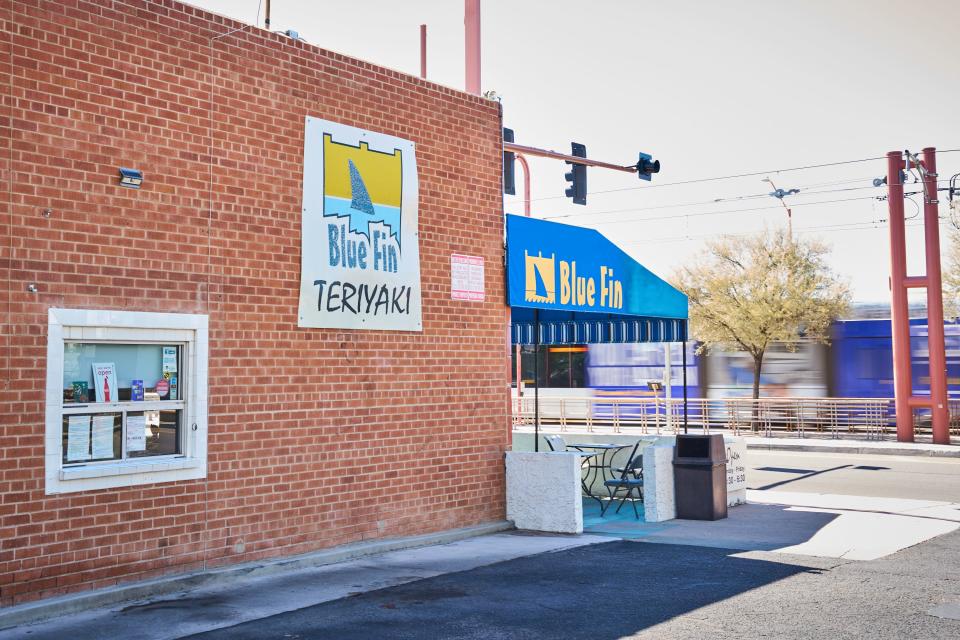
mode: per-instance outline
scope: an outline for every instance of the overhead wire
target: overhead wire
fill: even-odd
[[[621,213],[690,206],[696,206],[726,202],[771,197],[771,192],[735,196],[719,197],[703,201],[633,208],[627,208],[599,211],[587,211],[563,214],[541,216],[543,219],[555,219],[617,213]],[[849,184],[869,180],[873,176],[869,177],[822,183],[816,183],[808,185],[802,185],[796,188],[801,189],[801,194],[807,194],[806,189],[844,184]]]
[[[646,207],[618,209],[602,211],[564,214],[542,216],[541,219],[550,220],[606,214],[629,213],[663,209],[690,207],[713,204],[771,197],[775,197],[770,192],[758,194],[753,194],[707,200],[697,202],[657,205]],[[869,189],[884,188],[881,186],[866,186],[814,191],[802,191],[805,187],[801,187],[801,192],[790,196],[791,198],[855,191]],[[671,217],[683,217],[696,214],[679,214]],[[789,206],[800,206],[807,203],[796,203]],[[596,221],[599,223],[612,221]],[[743,210],[730,210],[734,212]],[[947,182],[943,180],[937,182]]]
[[[591,225],[606,225],[636,223],[650,221],[666,220],[749,212],[762,211],[782,210],[782,205],[771,205],[769,206],[719,210],[715,211],[695,212],[661,216],[649,216],[641,218],[633,218],[622,220],[591,221]],[[885,196],[870,195],[850,198],[843,198],[810,202],[794,203],[790,205],[791,209],[798,207],[842,203],[847,202],[875,200],[885,198]],[[907,196],[922,194],[922,191],[914,191],[903,194]]]
[[[588,192],[588,195],[596,195],[619,192],[641,190],[691,184],[711,182],[749,177],[773,175],[790,172],[847,165],[886,159],[886,155],[859,159],[799,166],[729,175],[694,179],[672,182]],[[564,198],[568,196],[546,196],[546,197],[531,198],[531,202]],[[960,151],[960,148],[954,149],[935,150],[938,155]]]
[[[874,220],[830,225],[818,225],[803,227],[797,227],[793,228],[794,233],[822,232],[827,233],[874,229],[883,229],[884,222],[880,220]],[[692,241],[707,238],[717,238],[718,234],[691,235],[674,236],[663,238],[648,239],[624,242],[624,246],[654,244],[672,242]],[[752,235],[756,232],[719,234],[718,237],[742,237]],[[919,221],[914,223],[906,223],[904,227],[923,227],[923,222]],[[947,221],[940,221],[939,225],[943,226],[949,224]]]

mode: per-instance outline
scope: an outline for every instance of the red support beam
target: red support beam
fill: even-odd
[[[949,409],[947,399],[947,374],[946,369],[940,250],[936,155],[935,148],[928,147],[923,150],[924,216],[927,291],[928,343],[933,442],[937,444],[950,444],[949,423]]]
[[[891,260],[891,313],[894,381],[897,439],[901,442],[912,442],[914,438],[913,410],[910,404],[912,393],[907,287],[904,209],[904,191],[900,176],[904,165],[901,152],[889,152],[887,177]]]
[[[531,213],[531,185],[529,164],[523,155],[517,154],[515,158],[521,166],[524,174],[523,187],[524,213],[525,217],[530,217]]]
[[[936,157],[935,148],[925,148],[919,166],[923,178],[924,192],[925,276],[908,276],[906,272],[906,256],[904,210],[904,191],[900,173],[906,166],[901,152],[888,152],[888,172],[887,176],[890,234],[891,266],[891,314],[893,345],[894,383],[897,429],[897,439],[901,442],[914,442],[914,426],[913,409],[929,407],[932,419],[933,443],[949,445],[950,441],[941,272]],[[928,355],[930,386],[930,397],[913,396],[912,386],[909,325],[907,292],[908,288],[925,288],[927,296]],[[914,155],[906,160],[914,167],[918,166]]]

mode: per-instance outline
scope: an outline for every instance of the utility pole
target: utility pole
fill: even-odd
[[[895,151],[887,153],[888,165],[887,179],[891,260],[891,315],[893,346],[895,404],[898,442],[914,442],[914,408],[929,408],[932,422],[933,442],[939,444],[950,444],[941,279],[936,152],[934,148],[924,148],[922,161],[908,152]],[[924,223],[926,276],[908,276],[906,269],[903,170],[917,167],[923,179],[924,193]],[[927,295],[928,355],[930,386],[930,397],[913,395],[909,320],[907,292],[908,288],[925,288]]]
[[[481,13],[480,0],[465,0],[464,8],[465,14],[464,22],[465,26],[465,78],[466,92],[475,95],[480,95],[481,91],[481,26],[480,17]]]
[[[423,80],[427,78],[427,24],[420,24],[420,76]]]

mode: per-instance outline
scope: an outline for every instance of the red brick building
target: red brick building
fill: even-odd
[[[162,575],[312,550],[367,539],[431,532],[504,519],[503,453],[508,441],[501,184],[501,122],[498,104],[169,1],[0,1],[0,560],[0,605]],[[417,148],[422,332],[298,328],[305,119],[310,116],[411,140]],[[59,385],[50,367],[75,367],[83,347],[108,337],[134,342],[157,329],[129,318],[163,321],[181,359],[182,405],[154,413],[175,419],[188,459],[162,456],[162,466],[139,457],[139,466],[100,465],[95,472],[61,464],[75,441],[68,399],[78,402],[95,391]],[[450,274],[453,253],[485,258],[485,301],[452,301]],[[119,167],[137,168],[146,178],[138,190],[119,186]],[[141,445],[128,439],[123,452]]]

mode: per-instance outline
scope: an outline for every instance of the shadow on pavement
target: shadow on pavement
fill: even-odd
[[[781,473],[795,473],[800,472],[801,475],[758,487],[750,487],[754,490],[767,490],[827,473],[846,469],[853,468],[853,465],[847,464],[826,469],[813,471],[793,470],[780,469],[768,467],[757,469],[761,470],[773,471]]]
[[[670,544],[681,544],[741,550],[773,550],[802,544],[810,540],[838,517],[838,513],[798,510],[786,505],[751,503],[730,508],[726,519],[711,521],[672,520],[659,523],[648,523],[634,518],[632,511],[625,515],[600,517],[587,510],[585,503],[584,533]]]
[[[189,637],[206,639],[315,638],[588,638],[595,640],[621,638],[696,609],[813,569],[805,566],[736,557],[730,550],[617,541],[513,560],[460,573],[448,574],[310,607]]]

